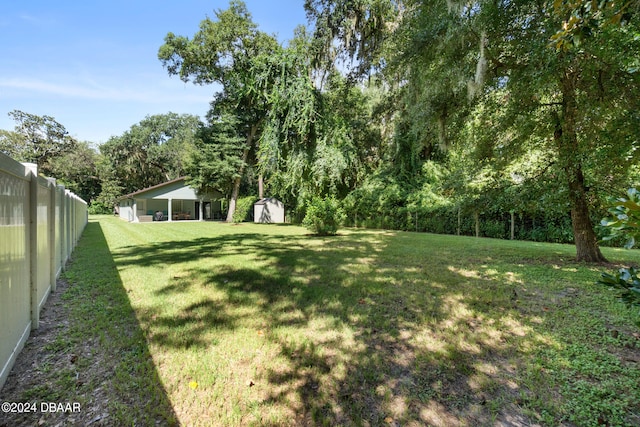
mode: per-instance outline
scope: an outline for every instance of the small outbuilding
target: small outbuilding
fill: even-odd
[[[219,191],[211,194],[200,194],[192,187],[186,184],[186,179],[182,177],[167,182],[131,193],[121,197],[118,201],[118,214],[122,219],[132,222],[170,221],[187,220],[209,220],[222,218],[222,202],[223,196]]]
[[[254,223],[285,223],[285,211],[284,204],[280,201],[274,198],[263,198],[254,204]]]

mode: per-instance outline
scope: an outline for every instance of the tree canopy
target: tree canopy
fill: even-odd
[[[383,64],[380,73],[394,90],[398,101],[395,107],[396,142],[404,147],[397,154],[423,153],[418,163],[432,159],[447,165],[453,176],[465,176],[458,184],[449,180],[459,199],[470,200],[476,207],[485,193],[496,202],[512,188],[534,187],[545,179],[544,195],[570,214],[579,260],[602,261],[591,217],[604,193],[627,183],[637,158],[638,132],[636,124],[639,81],[636,71],[639,51],[633,1],[620,8],[609,2],[453,1],[380,1],[350,2],[328,1],[306,2],[311,16],[320,20],[319,28],[351,15],[373,20],[381,9],[395,11],[393,24],[382,27],[355,25],[349,27],[360,40],[372,39],[371,49],[347,49],[354,36],[347,31],[335,30],[329,34],[362,64]],[[520,202],[512,200],[513,210]]]
[[[14,110],[8,113],[16,123],[14,131],[3,131],[0,135],[0,150],[19,161],[35,163],[38,167],[39,172],[45,175],[51,175],[51,160],[74,149],[77,142],[69,134],[65,127],[50,116],[40,116],[18,110]]]
[[[198,117],[190,115],[181,115],[174,113],[167,113],[158,115],[148,116],[138,123],[133,125],[120,136],[113,136],[105,143],[100,146],[100,151],[104,158],[106,163],[105,167],[109,169],[110,180],[114,180],[125,194],[164,182],[185,175],[185,159],[193,148],[200,125],[200,121]]]

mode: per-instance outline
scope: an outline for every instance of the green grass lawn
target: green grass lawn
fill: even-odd
[[[574,262],[573,246],[346,228],[336,237],[314,237],[301,227],[250,224],[196,223],[129,224],[108,216],[91,219],[65,277],[71,284],[64,296],[71,310],[72,332],[58,343],[64,349],[94,343],[91,350],[79,351],[77,366],[98,370],[93,359],[99,357],[108,383],[70,383],[60,399],[73,400],[74,395],[86,393],[85,406],[93,404],[90,390],[101,387],[110,424],[167,424],[231,426],[236,425],[429,425],[438,426],[531,425],[599,426],[640,425],[640,315],[621,304],[610,290],[594,284],[600,273],[616,266],[590,266]],[[625,265],[638,262],[638,251],[603,249],[609,260]],[[61,381],[57,373],[49,382]]]

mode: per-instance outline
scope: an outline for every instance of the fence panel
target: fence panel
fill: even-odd
[[[35,212],[33,205],[31,213],[35,215],[32,225],[31,248],[32,257],[31,259],[32,267],[32,285],[34,288],[32,294],[35,299],[32,303],[32,307],[38,308],[32,314],[32,319],[37,329],[38,315],[48,296],[51,290],[53,281],[50,275],[51,267],[50,263],[49,218],[49,207],[51,199],[51,193],[50,182],[41,177],[32,178],[32,187],[35,204]]]
[[[56,185],[55,180],[38,177],[34,166],[25,166],[0,153],[0,362],[0,387],[1,389],[17,357],[32,330],[38,327],[40,312],[50,293],[55,290],[55,283],[87,223],[87,204],[61,185]]]
[[[0,368],[0,385],[3,384],[17,354],[23,346],[29,334],[31,326],[30,321],[30,270],[29,235],[29,212],[30,180],[25,174],[25,169],[21,165],[8,162],[6,158],[0,158],[0,254],[2,261],[0,269]]]

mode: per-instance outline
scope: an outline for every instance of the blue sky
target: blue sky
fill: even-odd
[[[168,75],[157,58],[157,52],[168,32],[191,37],[197,31],[200,21],[207,16],[214,18],[214,10],[228,8],[228,0],[184,0],[180,1],[120,0],[55,1],[47,0],[4,1],[0,6],[0,129],[13,130],[15,123],[6,113],[15,109],[34,114],[52,116],[79,140],[101,143],[113,135],[119,135],[148,115],[171,112],[193,114],[204,117],[215,90],[214,86],[197,86]],[[302,0],[244,0],[254,20],[262,31],[277,35],[281,43],[291,39],[295,26],[307,23]]]

